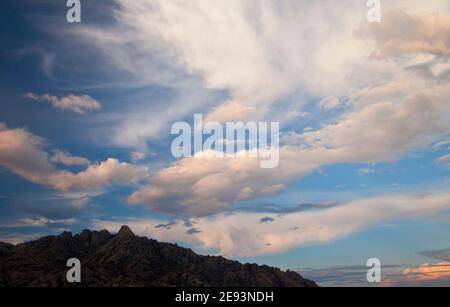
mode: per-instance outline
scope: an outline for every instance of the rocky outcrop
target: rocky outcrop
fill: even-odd
[[[147,238],[135,236],[128,226],[123,226],[117,235],[113,235],[106,231],[85,231],[75,236],[66,232],[58,236],[45,237],[35,241],[15,246],[3,243],[0,244],[0,285],[9,287],[26,286],[64,287],[75,286],[93,287],[97,286],[116,287],[122,286],[153,287],[159,286],[164,287],[206,287],[211,286],[226,287],[312,287],[317,286],[314,282],[304,279],[298,274],[291,271],[283,272],[279,269],[251,264],[243,264],[220,257],[200,256],[189,249],[182,248],[174,244],[162,243]],[[82,284],[71,284],[66,281],[67,261],[70,257],[80,259],[82,266]]]

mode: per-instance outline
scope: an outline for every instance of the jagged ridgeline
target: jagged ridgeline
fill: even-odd
[[[12,287],[29,286],[63,287],[80,286],[93,287],[97,286],[116,287],[122,286],[169,287],[175,286],[186,287],[206,287],[210,286],[225,287],[313,287],[318,286],[313,282],[305,279],[293,271],[283,272],[279,269],[251,264],[243,264],[220,257],[200,256],[189,249],[181,248],[174,244],[162,243],[143,237],[136,236],[126,225],[115,236],[107,231],[92,231],[86,230],[75,236],[66,232],[58,236],[50,236],[16,246],[0,242],[0,286]],[[81,284],[72,284],[67,281],[67,259],[76,258],[81,261]]]

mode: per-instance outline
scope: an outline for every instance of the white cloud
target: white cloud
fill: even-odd
[[[319,102],[319,105],[324,108],[329,110],[334,109],[341,105],[342,103],[342,101],[337,97],[330,96],[325,98]]]
[[[358,98],[353,111],[346,114],[336,123],[330,124],[316,131],[304,133],[305,141],[315,147],[320,146],[336,150],[336,154],[344,156],[345,161],[364,162],[394,161],[409,151],[423,148],[449,133],[448,117],[450,113],[450,108],[447,102],[450,97],[450,86],[446,84],[436,84],[410,77],[399,90],[391,95],[386,95],[385,90],[391,86],[390,82],[381,86],[372,88],[369,94],[365,93]]]
[[[146,159],[147,155],[145,152],[138,151],[134,151],[133,153],[132,151],[131,158],[132,162],[135,163],[143,160]]]
[[[86,158],[73,156],[69,153],[64,151],[59,150],[55,150],[52,157],[51,157],[50,161],[54,163],[59,163],[68,166],[90,165],[90,161]]]
[[[53,107],[64,111],[67,110],[72,111],[79,114],[84,114],[89,111],[92,111],[101,109],[101,105],[98,101],[87,95],[78,96],[72,95],[73,94],[63,97],[59,97],[51,95],[46,94],[42,95],[37,95],[32,93],[28,93],[24,96],[32,100],[45,101],[51,103]]]
[[[0,164],[1,164],[20,176],[26,178],[30,181],[37,183],[44,181],[55,171],[53,167],[49,162],[49,157],[47,153],[41,149],[45,145],[45,140],[34,135],[23,129],[9,129],[4,126],[4,128],[0,130]]]
[[[94,165],[90,165],[85,171],[75,174],[65,171],[60,171],[52,176],[49,181],[50,185],[56,189],[64,191],[75,190],[98,189],[116,184],[126,185],[136,183],[147,177],[148,168],[143,166],[137,166],[126,163],[122,163],[116,159],[110,158],[105,161]]]
[[[436,158],[436,163],[438,163],[438,164],[446,167],[450,169],[450,154],[447,154],[442,156],[437,159]]]
[[[24,129],[9,129],[4,125],[0,132],[0,165],[2,165],[14,173],[34,183],[48,186],[61,191],[99,189],[115,184],[127,184],[136,183],[147,176],[148,172],[147,167],[122,163],[115,159],[110,158],[105,161],[98,164],[89,165],[86,170],[75,174],[68,171],[59,170],[51,163],[51,159],[47,152],[44,150],[45,140],[34,135]]]
[[[376,171],[375,169],[365,168],[360,168],[362,169],[358,169],[358,174],[362,175],[371,174],[375,173]]]
[[[219,122],[221,123],[226,122],[243,121],[247,121],[255,117],[258,112],[256,108],[251,106],[246,106],[241,103],[237,101],[230,101],[223,104],[216,108],[210,113],[208,115],[204,120],[205,123],[212,122]]]
[[[286,117],[289,119],[295,119],[307,117],[310,114],[306,112],[301,112],[297,110],[294,110],[289,112]]]
[[[232,204],[242,200],[272,195],[281,192],[284,183],[294,178],[308,175],[315,169],[320,166],[320,162],[315,157],[315,153],[311,151],[300,153],[291,148],[281,148],[280,157],[284,157],[280,162],[280,167],[272,170],[262,169],[258,159],[247,157],[229,159],[225,158],[219,158],[213,154],[205,154],[183,159],[166,168],[159,171],[149,179],[151,183],[141,188],[130,196],[128,200],[129,204],[142,204],[154,210],[176,214],[189,213],[193,215],[208,215],[229,209]]]
[[[405,10],[391,10],[383,14],[383,20],[381,23],[373,24],[368,23],[366,29],[363,34],[368,35],[374,39],[377,44],[378,50],[374,56],[381,58],[398,57],[408,57],[420,54],[428,54],[441,57],[450,55],[450,15],[435,13],[427,15],[412,15],[405,12]]]

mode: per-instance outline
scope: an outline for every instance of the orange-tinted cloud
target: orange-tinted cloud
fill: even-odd
[[[381,58],[400,57],[421,53],[434,55],[440,57],[444,57],[450,55],[450,41],[449,37],[450,29],[450,15],[444,14],[433,14],[420,16],[410,15],[403,10],[393,10],[385,13],[383,17],[383,22],[368,24],[363,33],[368,34],[375,40],[378,48],[377,56]]]
[[[439,280],[446,277],[450,277],[450,262],[442,262],[433,264],[427,263],[423,264],[416,268],[407,268],[403,271],[403,275],[410,281],[418,281],[418,282]]]

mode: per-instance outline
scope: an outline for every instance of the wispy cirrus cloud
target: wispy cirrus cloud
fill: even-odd
[[[163,83],[176,91],[184,100],[181,110],[178,99],[166,101],[166,106],[171,109],[174,104],[179,105],[176,109],[178,120],[193,112],[192,103],[209,113],[208,120],[220,120],[255,119],[270,116],[272,109],[277,107],[279,100],[302,88],[310,94],[318,97],[340,96],[365,85],[374,78],[391,76],[399,69],[395,65],[367,59],[371,46],[362,40],[355,40],[354,31],[366,17],[366,5],[355,5],[353,0],[345,0],[345,9],[329,0],[303,3],[271,1],[258,2],[240,1],[195,1],[186,3],[179,1],[117,1],[118,6],[114,13],[115,23],[107,28],[99,26],[83,26],[77,29],[77,36],[90,45],[103,51],[116,67],[130,72],[149,84]],[[168,114],[162,114],[151,126],[144,116],[127,117],[120,126],[121,131],[115,135],[119,144],[131,144],[136,137],[153,138],[161,134],[161,120],[170,122],[175,119]],[[210,91],[227,91],[229,97],[206,103],[204,97],[197,97],[198,101],[186,101],[186,94],[190,93],[176,78],[181,75],[188,79],[201,79],[204,89]],[[292,119],[292,109],[278,110],[282,117]],[[303,100],[295,104],[296,111],[302,113]],[[150,115],[150,110],[142,110]]]
[[[29,46],[19,50],[16,55],[20,59],[28,57],[38,57],[40,60],[40,67],[43,73],[49,78],[53,78],[54,69],[55,64],[57,61],[57,57],[55,53],[38,47]]]

